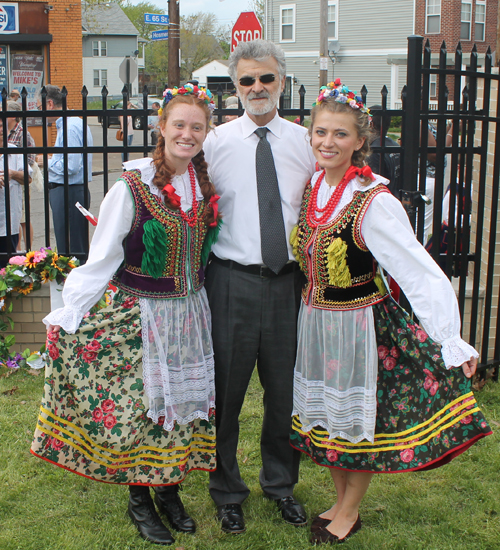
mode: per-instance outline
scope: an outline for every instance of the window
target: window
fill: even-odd
[[[441,4],[441,0],[426,0],[426,34],[435,34],[440,33]]]
[[[430,74],[429,77],[429,97],[437,97],[437,75],[435,74]]]
[[[94,69],[93,73],[94,77],[94,87],[98,87],[107,86],[107,69]]]
[[[328,5],[328,40],[338,40],[337,34],[338,30],[338,0],[329,0]]]
[[[280,20],[281,24],[281,35],[280,42],[295,42],[295,4],[291,4],[289,5],[281,5],[281,16]]]
[[[477,1],[476,3],[475,18],[475,32],[474,37],[475,41],[485,41],[485,29],[486,7],[486,3]]]
[[[472,10],[472,4],[471,0],[467,1],[462,1],[461,6],[461,20],[460,39],[468,41],[471,40],[471,32]]]
[[[93,41],[93,56],[96,57],[103,57],[107,56],[107,42],[105,41]]]

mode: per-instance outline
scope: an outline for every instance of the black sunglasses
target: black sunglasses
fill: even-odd
[[[244,87],[249,87],[253,85],[257,79],[263,84],[269,84],[275,81],[277,77],[271,73],[270,74],[266,74],[255,77],[246,76],[239,79],[239,84]]]

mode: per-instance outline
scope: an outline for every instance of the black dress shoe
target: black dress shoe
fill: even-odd
[[[231,504],[226,504],[217,507],[217,516],[220,521],[221,519],[221,530],[227,533],[237,534],[245,532],[245,526],[243,516],[243,512],[240,504],[235,503]]]
[[[163,523],[157,513],[152,499],[149,493],[149,487],[143,487],[137,488],[130,486],[130,495],[128,507],[128,514],[132,520],[142,538],[156,544],[165,545],[170,545],[176,541]],[[142,490],[147,488],[147,492]]]
[[[194,521],[186,512],[182,502],[178,493],[180,489],[178,485],[171,486],[157,487],[155,489],[155,502],[160,513],[166,516],[173,529],[186,533],[194,533],[196,530],[196,526]]]
[[[297,526],[302,526],[306,525],[307,521],[307,516],[305,511],[301,504],[292,496],[287,496],[275,500],[283,518],[286,523]]]

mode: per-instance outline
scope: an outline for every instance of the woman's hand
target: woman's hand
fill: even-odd
[[[466,377],[470,378],[475,374],[477,366],[478,361],[477,358],[470,357],[472,358],[468,361],[464,362],[461,366]]]
[[[47,334],[53,333],[57,333],[59,332],[61,327],[58,325],[50,325],[50,323],[47,327]]]

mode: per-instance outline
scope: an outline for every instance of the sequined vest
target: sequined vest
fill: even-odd
[[[206,206],[204,200],[198,203],[198,221],[192,229],[183,221],[179,211],[169,209],[152,194],[148,185],[142,182],[140,171],[134,170],[123,173],[121,177],[127,184],[134,200],[135,214],[131,230],[124,241],[125,259],[112,280],[116,286],[135,296],[159,299],[185,297],[188,293],[188,277],[191,282],[191,290],[198,291],[203,286],[204,272],[201,263],[201,251],[207,231],[206,225],[202,220]],[[166,233],[167,251],[165,257],[163,271],[159,278],[154,278],[142,269],[142,259],[147,247],[143,242],[145,222],[153,219],[159,221]]]
[[[361,308],[374,304],[385,298],[386,292],[382,284],[376,284],[377,263],[363,241],[361,233],[361,226],[364,215],[373,198],[380,193],[389,192],[385,185],[380,184],[365,192],[355,191],[352,201],[348,204],[328,223],[311,228],[307,223],[307,212],[312,193],[312,187],[310,181],[306,187],[298,224],[292,233],[291,240],[295,256],[307,278],[307,282],[302,291],[302,300],[316,308],[334,310],[349,310]]]

